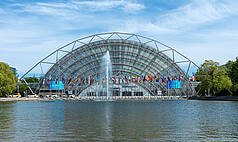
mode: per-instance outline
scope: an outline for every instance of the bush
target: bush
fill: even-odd
[[[231,90],[233,94],[233,96],[238,96],[238,84],[234,85],[231,87]]]

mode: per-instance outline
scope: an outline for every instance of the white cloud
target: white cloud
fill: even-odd
[[[179,8],[171,11],[164,15],[158,17],[158,19],[157,23],[162,26],[181,30],[181,28],[188,29],[193,28],[199,26],[203,24],[207,24],[226,17],[237,14],[238,10],[234,5],[238,6],[237,4],[238,4],[237,2],[231,2],[227,1],[225,2],[221,0],[217,1],[218,0],[195,0],[189,4]]]
[[[138,20],[130,19],[132,20],[128,20],[122,21],[123,25],[122,23],[121,26],[116,25],[116,27],[109,27],[112,32],[114,30],[122,32],[137,33],[143,33],[145,32],[150,33],[165,34],[174,32],[176,32],[171,29],[165,28],[163,27],[150,22],[150,21],[146,19],[142,20]]]
[[[154,15],[155,19],[152,23],[151,19],[145,18],[145,17],[137,19],[129,19],[123,22],[123,23],[119,30],[125,31],[142,32],[149,32],[161,34],[168,34],[172,33],[174,34],[186,32],[191,30],[195,30],[195,29],[204,25],[211,24],[218,21],[231,16],[238,15],[238,1],[233,1],[213,0],[193,0],[192,2],[188,4],[169,11],[164,14],[160,14]]]
[[[114,8],[120,8],[124,10],[126,12],[135,12],[143,9],[146,7],[142,4],[141,4],[129,1],[121,0],[116,0],[112,1],[106,0],[108,1],[75,1],[71,2],[73,3],[80,7],[86,7],[90,8],[87,10],[97,11],[101,11],[110,10]]]
[[[19,4],[15,4],[12,6],[17,6],[22,8],[22,11],[27,12],[35,13],[43,15],[44,14],[54,16],[64,16],[64,17],[77,15],[81,13],[81,11],[93,12],[98,11],[107,11],[112,10],[116,8],[123,10],[124,12],[131,13],[137,12],[140,10],[144,9],[146,7],[142,4],[138,3],[124,0],[112,0],[114,1],[108,0],[105,0],[101,1],[71,1],[63,3],[55,3],[57,2],[51,3],[38,2],[31,4],[24,4],[26,5]]]

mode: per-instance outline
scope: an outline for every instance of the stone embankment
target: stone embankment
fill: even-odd
[[[0,98],[0,102],[13,101],[46,101],[63,100],[67,100],[84,101],[146,101],[163,100],[185,100],[185,98],[182,98],[178,96],[114,96],[110,97],[102,96],[103,97],[90,96],[72,97],[64,97],[52,96],[50,97],[46,97],[42,98],[36,97],[23,97],[17,98],[19,97]]]
[[[209,97],[201,96],[192,96],[194,97],[189,97],[188,100],[197,100],[212,101],[238,101],[238,96],[213,96]]]
[[[4,102],[17,101],[49,101],[49,99],[47,98],[40,98],[36,97],[38,98],[34,97],[36,98],[26,97],[19,97],[21,98],[16,97],[10,98],[11,97],[7,98],[0,98],[0,102]]]

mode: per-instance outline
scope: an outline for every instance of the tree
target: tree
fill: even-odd
[[[238,58],[237,56],[235,61],[228,61],[228,64],[227,62],[226,66],[228,69],[228,76],[230,77],[233,84],[234,85],[238,84]]]
[[[216,70],[214,72],[213,79],[213,83],[215,95],[232,95],[231,91],[230,90],[230,89],[232,85],[231,79],[228,76],[227,72],[227,68],[225,66],[221,66]],[[222,94],[223,93],[225,94]]]
[[[200,85],[199,83],[197,90],[200,90],[200,95],[204,95],[213,96],[218,94],[223,91],[223,92],[227,92],[223,90],[228,90],[231,88],[232,84],[232,83],[227,73],[227,68],[224,66],[219,66],[219,63],[211,60],[206,60],[201,66],[198,71],[197,74],[198,80],[200,81]],[[225,93],[224,95],[226,95]]]
[[[28,85],[27,85],[22,79],[20,84],[19,82],[19,90],[20,94],[22,94],[23,96],[25,90],[26,92],[27,90],[27,94],[32,94],[32,93],[29,89]],[[29,77],[24,80],[28,83],[38,83],[39,81],[39,79],[35,77]],[[33,92],[34,92],[36,88],[31,88]]]
[[[28,77],[30,78],[26,78],[26,82],[31,83],[38,83],[39,81],[39,79],[35,77]]]
[[[15,89],[16,91],[16,85],[17,79],[16,77],[10,68],[9,65],[6,64],[2,62],[0,62],[0,97],[6,97],[11,94]]]
[[[238,96],[238,84],[234,85],[231,87],[231,90],[234,96]]]

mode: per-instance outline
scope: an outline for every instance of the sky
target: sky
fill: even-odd
[[[0,62],[7,62],[11,67],[16,67],[19,73],[24,73],[41,59],[60,47],[72,41],[88,35],[105,32],[126,32],[138,34],[158,40],[174,48],[178,51],[186,56],[198,65],[202,64],[206,60],[212,60],[217,61],[221,64],[225,64],[229,60],[234,60],[238,55],[238,0],[142,0],[65,0],[0,0]]]

